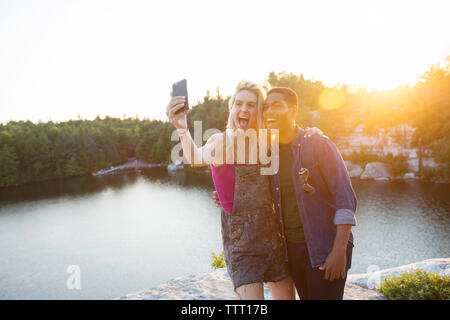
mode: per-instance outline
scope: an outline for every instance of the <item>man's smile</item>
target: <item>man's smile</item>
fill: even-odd
[[[271,128],[276,127],[279,121],[278,117],[272,116],[266,116],[264,117],[265,125],[267,128]]]

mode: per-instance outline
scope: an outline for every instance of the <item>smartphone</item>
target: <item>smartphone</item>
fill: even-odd
[[[175,114],[177,114],[184,111],[189,109],[188,98],[187,86],[187,82],[186,79],[184,79],[182,80],[177,82],[172,85],[172,96],[174,97],[181,96],[185,96],[185,98],[186,98],[184,107],[178,110]]]

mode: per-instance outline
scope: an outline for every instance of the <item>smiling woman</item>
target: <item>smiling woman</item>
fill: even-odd
[[[256,123],[254,118],[257,117],[256,110],[257,112],[257,97],[250,91],[243,90],[236,95],[235,105],[236,107],[231,110],[230,114],[230,118],[234,119],[235,118],[237,119],[237,123],[234,124],[235,127],[245,130],[250,128],[250,123],[253,123],[256,128]]]
[[[200,148],[196,146],[187,127],[186,113],[190,110],[179,112],[184,106],[185,97],[172,97],[166,109],[166,113],[171,123],[178,129],[183,150],[189,163],[199,166],[211,165],[212,178],[221,204],[221,226],[225,261],[238,299],[264,299],[263,282],[267,282],[275,299],[295,299],[294,287],[284,260],[281,238],[276,220],[268,175],[261,172],[261,164],[245,161],[250,148],[239,148],[239,135],[242,133],[256,136],[257,132],[261,135],[263,106],[266,92],[262,87],[255,83],[243,80],[237,86],[229,104],[230,110],[226,132],[218,133],[210,137],[204,146]],[[249,146],[255,151],[259,143],[250,138]],[[234,149],[236,134],[238,147]],[[239,161],[243,154],[244,163]],[[223,141],[227,141],[224,148]]]
[[[254,94],[254,85],[250,82],[246,81],[242,81],[236,86],[237,94],[232,96],[229,102],[229,109],[230,111],[227,125],[227,129],[235,130],[238,129],[246,130],[251,128],[255,129],[262,128],[262,121],[263,105],[265,97],[265,91],[260,91],[264,94],[258,95]]]

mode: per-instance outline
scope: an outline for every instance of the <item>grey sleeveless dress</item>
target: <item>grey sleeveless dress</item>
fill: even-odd
[[[260,165],[241,165],[235,167],[235,184],[233,210],[231,214],[222,209],[221,216],[223,242],[225,261],[235,289],[241,285],[262,282],[276,282],[286,278],[289,274],[288,268],[283,256],[281,236],[273,205],[269,177],[260,173]]]

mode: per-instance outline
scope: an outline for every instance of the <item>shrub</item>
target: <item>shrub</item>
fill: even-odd
[[[429,180],[435,180],[443,182],[450,182],[450,167],[443,166],[438,168],[424,167],[422,169],[418,174],[418,176],[424,179]]]
[[[389,154],[385,156],[382,160],[383,162],[387,163],[387,165],[388,169],[393,176],[399,176],[404,174],[408,172],[408,165],[406,159],[406,157],[401,154],[394,156],[393,155],[389,153]]]
[[[413,269],[412,271],[403,273],[398,276],[393,276],[385,278],[384,283],[380,285],[377,291],[384,295],[388,300],[450,300],[450,276],[442,276],[419,269]]]
[[[212,261],[211,265],[214,270],[218,269],[219,268],[226,268],[225,260],[224,256],[224,252],[223,249],[219,255],[218,254],[217,256],[215,252],[212,253]]]
[[[359,151],[353,151],[350,155],[346,156],[345,155],[345,159],[350,161],[354,163],[360,164],[363,168],[370,162],[380,161],[380,157],[376,154],[369,151],[367,147],[363,146],[362,145]]]
[[[352,162],[360,164],[364,168],[369,162],[373,162],[380,161],[386,164],[389,171],[393,176],[399,176],[404,174],[408,172],[408,166],[406,157],[401,154],[395,156],[390,153],[384,156],[380,156],[372,152],[366,147],[363,145],[359,151],[354,151],[349,155],[344,158]]]

